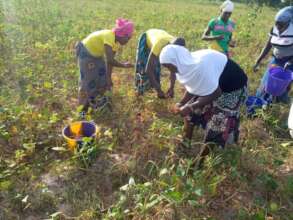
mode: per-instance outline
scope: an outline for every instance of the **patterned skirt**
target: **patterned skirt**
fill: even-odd
[[[104,106],[108,102],[107,98],[104,94],[106,90],[107,83],[106,70],[106,66],[103,58],[93,57],[87,50],[83,44],[80,41],[76,46],[76,55],[77,55],[80,72],[79,87],[79,92],[78,97],[79,101],[79,105],[90,106],[95,109]]]
[[[204,142],[212,142],[224,148],[226,143],[237,142],[239,137],[240,115],[240,108],[242,104],[244,104],[247,98],[247,86],[238,90],[232,92],[226,93],[222,93],[222,95],[210,105],[205,106],[200,113],[192,113],[189,118],[190,122],[194,125],[200,126],[205,129],[205,133]]]
[[[135,77],[135,88],[137,92],[141,95],[152,87],[148,76],[145,71],[148,60],[150,54],[150,50],[147,45],[147,37],[146,33],[144,33],[140,36],[137,48],[136,60]],[[155,68],[155,79],[156,79],[158,83],[160,83],[160,79],[161,71],[160,64],[158,61],[157,64]]]

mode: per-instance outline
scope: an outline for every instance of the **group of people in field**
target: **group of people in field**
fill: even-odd
[[[234,8],[234,3],[228,0],[220,6],[220,15],[209,22],[201,40],[210,41],[210,48],[191,52],[186,48],[185,39],[168,34],[165,30],[155,29],[150,29],[141,34],[138,40],[135,66],[128,62],[120,62],[115,57],[118,47],[126,45],[133,35],[134,25],[132,21],[124,19],[117,19],[115,27],[111,30],[100,30],[92,33],[77,44],[76,51],[80,72],[78,100],[83,107],[81,114],[85,115],[89,107],[98,108],[107,104],[109,100],[105,92],[112,89],[113,84],[111,75],[113,67],[128,68],[135,68],[134,83],[137,94],[144,95],[149,89],[155,89],[158,98],[174,97],[174,87],[176,79],[186,89],[181,99],[174,107],[174,112],[181,115],[184,119],[184,141],[191,141],[194,126],[200,126],[205,129],[204,142],[211,142],[223,148],[227,142],[237,142],[239,134],[240,114],[240,107],[245,101],[248,95],[247,89],[248,79],[244,71],[236,62],[232,60],[229,48],[236,46],[231,34],[235,29],[235,24],[230,18]],[[293,6],[284,8],[277,13],[273,27],[270,32],[268,40],[253,68],[257,70],[259,65],[273,47],[273,56],[268,68],[273,65],[278,65],[293,71]],[[161,86],[161,67],[167,68],[170,72],[170,87],[165,93]],[[271,95],[267,94],[264,89],[268,76],[267,70],[255,95],[266,100],[272,100]],[[277,98],[277,101],[288,102],[289,98],[288,93],[290,85],[286,92]]]

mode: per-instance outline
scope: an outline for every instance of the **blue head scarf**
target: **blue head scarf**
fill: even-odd
[[[293,24],[293,6],[288,6],[282,9],[276,14],[275,19],[276,22],[288,23],[292,22]]]

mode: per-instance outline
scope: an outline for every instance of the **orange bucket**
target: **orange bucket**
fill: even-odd
[[[82,121],[76,121],[78,122],[74,122],[65,127],[62,132],[62,136],[64,137],[68,144],[69,149],[73,152],[76,148],[78,146],[82,145],[84,136],[85,137],[88,137],[93,139],[96,137],[97,133],[97,126],[94,122]]]

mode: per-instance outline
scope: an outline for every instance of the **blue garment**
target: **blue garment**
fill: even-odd
[[[80,71],[79,88],[78,98],[79,100],[79,105],[90,106],[95,109],[105,105],[106,102],[108,101],[106,96],[103,94],[105,93],[107,84],[106,65],[103,58],[92,57],[83,44],[80,41],[76,46],[76,54],[78,59],[78,63]]]
[[[135,77],[135,87],[138,93],[142,95],[143,93],[151,88],[151,86],[149,78],[145,71],[149,56],[150,52],[150,50],[147,46],[147,37],[146,33],[143,33],[140,37],[139,42],[137,48],[136,62]],[[155,79],[160,85],[160,79],[161,71],[160,62],[158,61],[155,67],[155,73],[154,71]]]
[[[266,102],[271,103],[273,99],[273,96],[265,92],[265,88],[268,80],[269,72],[269,68],[272,66],[279,66],[284,67],[287,62],[293,58],[291,57],[287,57],[279,59],[272,57],[272,58],[269,64],[265,73],[264,74],[259,87],[257,90],[256,95],[256,97],[261,98],[266,101]],[[276,101],[279,102],[283,102],[287,103],[289,100],[288,93],[288,89],[280,96],[276,97]],[[293,64],[292,64],[288,66],[288,70],[293,71]],[[288,88],[290,86],[289,84]]]

